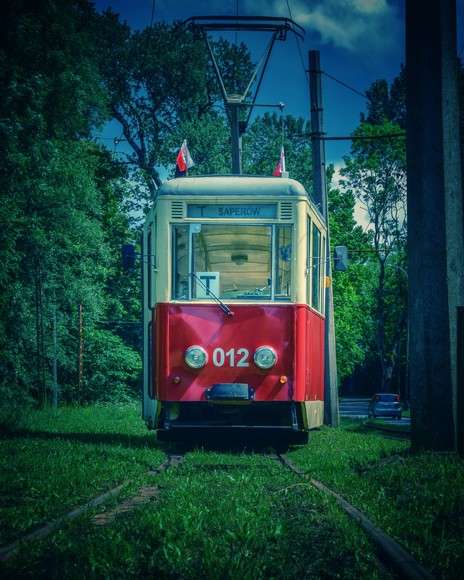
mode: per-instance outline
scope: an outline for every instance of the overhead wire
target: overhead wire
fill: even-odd
[[[332,76],[324,71],[321,70],[320,73],[337,82],[346,88],[352,91],[365,99],[369,101],[369,97],[365,94],[357,90],[345,83]],[[301,63],[305,74],[305,78],[309,88],[309,76],[308,71],[305,64],[303,56],[299,39],[297,37],[297,45]],[[290,19],[293,19],[289,0],[286,0],[287,7]]]
[[[296,38],[297,46],[300,58],[300,59],[308,86],[309,89],[309,78],[307,74],[306,73],[306,69],[301,49],[300,40],[298,36]],[[292,14],[289,2],[289,0],[286,0],[287,7],[290,19],[293,21]]]

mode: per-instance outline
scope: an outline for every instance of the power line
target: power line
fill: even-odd
[[[390,133],[378,135],[367,135],[347,136],[343,136],[327,137],[323,135],[313,133],[307,136],[318,139],[323,140],[372,140],[394,138],[406,138],[406,132],[401,132],[399,133]]]
[[[330,75],[324,71],[320,71],[322,75],[323,74],[328,77],[337,82],[346,88],[347,88],[365,99],[369,101],[370,101],[369,97],[345,83],[341,81]]]
[[[309,88],[309,76],[305,73],[307,72],[306,70],[304,61],[299,40],[298,36],[296,39],[297,43],[298,50],[302,67],[305,74],[306,81]],[[290,19],[293,20],[289,2],[289,0],[286,0],[288,10]]]

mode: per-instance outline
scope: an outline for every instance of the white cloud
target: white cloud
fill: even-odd
[[[400,21],[397,8],[397,0],[313,0],[309,2],[305,0],[292,0],[290,4],[291,18],[306,30],[307,36],[317,34],[321,43],[330,44],[348,51],[360,54],[365,53],[372,57],[386,52],[400,41],[403,25]],[[243,0],[239,5],[239,12],[244,14],[263,15],[270,15],[284,17],[290,17],[286,3],[281,0]]]
[[[372,228],[372,226],[370,223],[366,209],[356,200],[354,211],[354,218],[358,225],[359,225],[366,231]],[[334,163],[334,174],[332,179],[331,188],[336,189],[342,190],[344,189],[340,181],[341,178],[340,171],[345,165],[342,163]]]
[[[404,41],[403,36],[404,25],[401,21],[399,4],[403,0],[287,0],[251,0],[229,0],[160,0],[157,4],[159,16],[164,17],[166,12],[179,18],[195,15],[237,15],[237,9],[240,16],[269,16],[291,18],[306,30],[306,40],[311,44],[319,42],[372,58],[388,54],[389,50]]]

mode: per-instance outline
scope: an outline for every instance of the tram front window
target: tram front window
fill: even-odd
[[[173,240],[173,298],[180,300],[209,298],[207,288],[220,299],[267,300],[274,298],[286,300],[290,299],[291,281],[291,226],[267,225],[260,226],[223,224],[219,225],[205,224],[193,224],[189,226],[175,226]]]

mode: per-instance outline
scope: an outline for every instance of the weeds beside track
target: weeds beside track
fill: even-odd
[[[102,418],[97,410],[66,410],[48,418],[44,412],[28,419],[29,423],[10,427],[0,444],[1,460],[9,462],[9,474],[1,479],[0,496],[4,539],[17,540],[40,522],[63,519],[46,537],[21,544],[19,552],[0,567],[1,577],[120,578],[140,577],[207,578],[385,577],[376,568],[374,547],[359,525],[359,519],[348,520],[337,499],[297,474],[288,472],[271,454],[228,444],[223,449],[190,446],[181,463],[173,454],[169,462],[178,464],[178,469],[162,469],[163,462],[173,447],[162,445],[141,424],[136,410],[104,409]],[[337,430],[325,429],[311,434],[309,445],[293,449],[286,454],[298,469],[333,490],[395,539],[438,578],[459,578],[463,560],[462,536],[464,507],[462,462],[455,458],[439,456],[409,456],[407,442],[389,440],[366,432],[358,421]],[[90,506],[71,522],[63,516],[120,485],[124,485],[98,506]],[[91,482],[81,477],[81,473],[97,475]],[[89,413],[96,420],[92,433]],[[384,503],[392,509],[378,511]],[[424,528],[424,524],[434,521],[434,527]],[[421,510],[413,507],[420,500]]]

